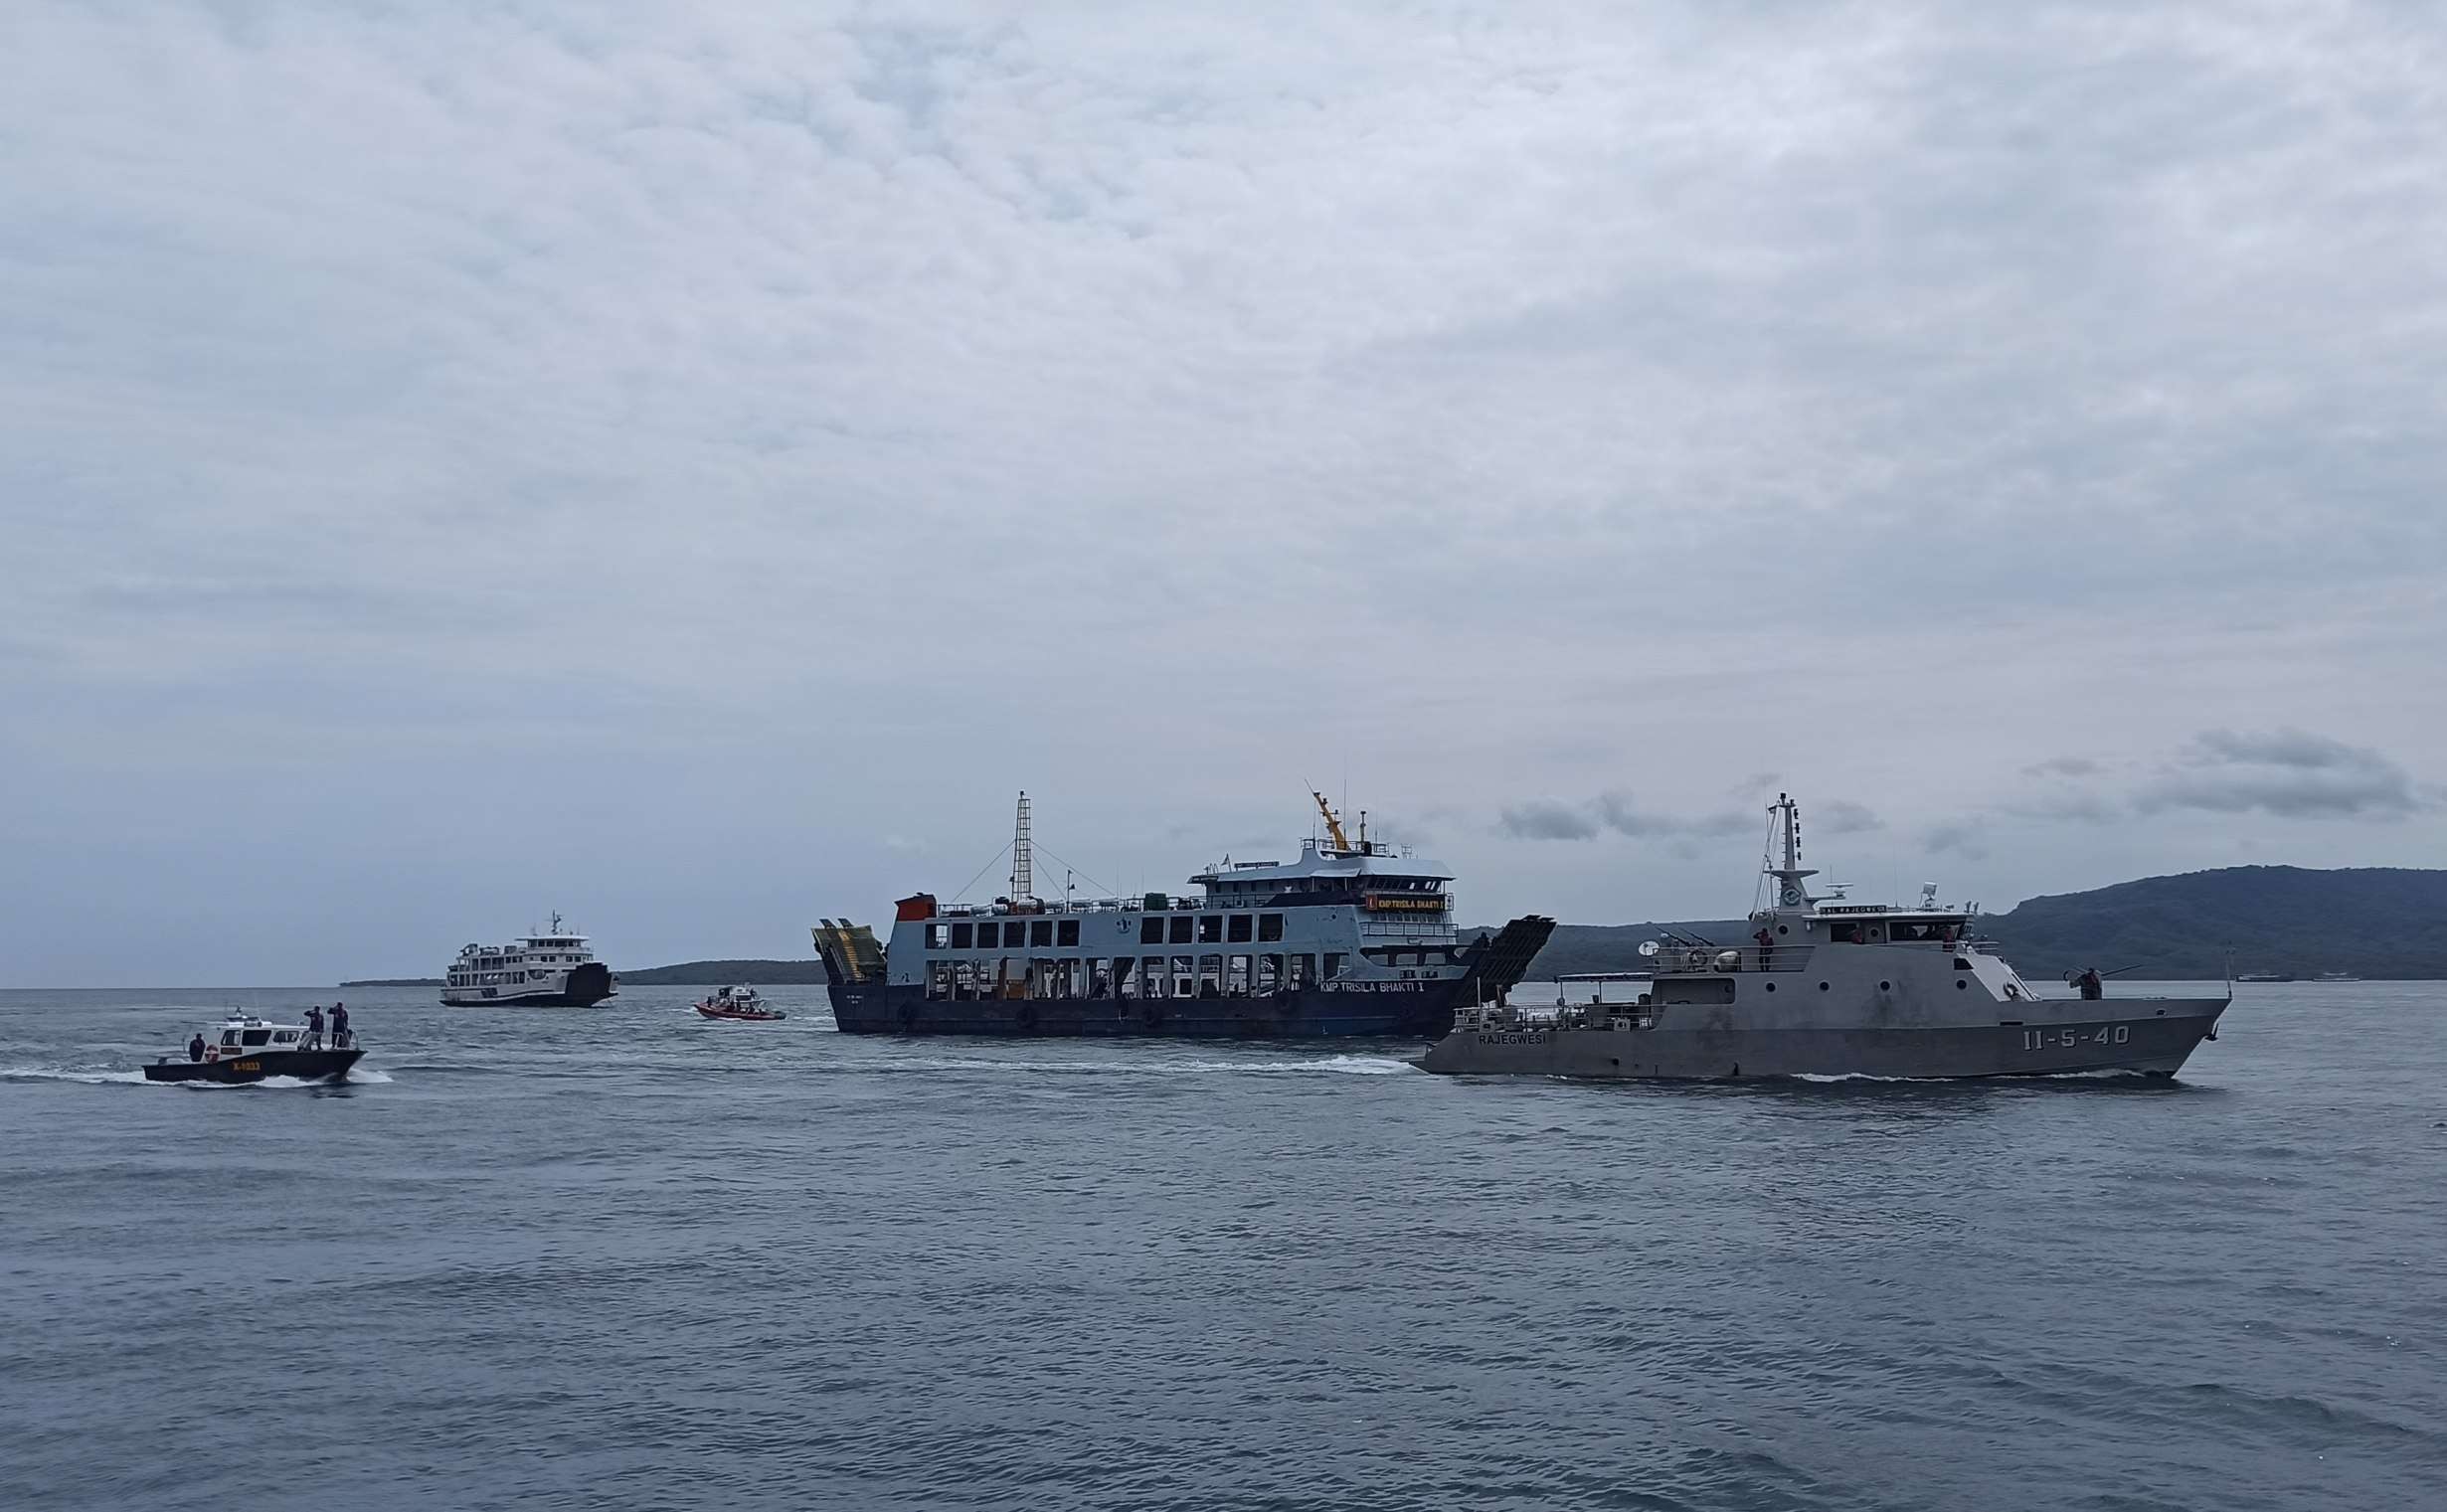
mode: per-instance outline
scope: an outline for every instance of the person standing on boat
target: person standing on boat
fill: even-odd
[[[191,1062],[202,1062],[206,1047],[204,1038],[199,1030],[191,1039],[187,1048],[189,1056]]]
[[[350,1041],[349,1019],[344,1003],[335,1001],[331,1016],[331,1024],[334,1048],[346,1048]]]
[[[321,1049],[324,1030],[323,1012],[318,1004],[310,1007],[306,1016],[307,1035],[305,1048],[317,1050]]]
[[[1759,947],[1759,970],[1769,970],[1770,955],[1773,944],[1773,936],[1769,928],[1763,925],[1753,936]]]
[[[2083,1000],[2098,1000],[2103,998],[2103,979],[2095,966],[2086,967],[2077,979],[2079,994]]]

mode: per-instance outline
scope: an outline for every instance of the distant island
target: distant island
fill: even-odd
[[[2224,976],[2230,956],[2236,971],[2284,973],[2306,980],[2327,971],[2373,979],[2447,979],[2447,870],[2381,869],[2321,870],[2254,865],[2151,878],[2084,892],[2028,899],[2010,911],[1982,917],[1978,932],[1997,940],[2009,959],[2034,981],[2091,965],[2157,979],[2214,979]],[[1643,969],[1638,945],[1667,927],[1719,943],[1739,943],[1753,927],[1742,921],[1687,921],[1610,925],[1560,924],[1529,970],[1532,978]],[[767,985],[822,984],[826,979],[820,960],[702,960],[616,972],[620,982],[641,985],[744,983]],[[345,987],[440,986],[438,977],[346,980]]]
[[[2217,979],[2234,970],[2291,974],[2305,981],[2332,970],[2372,979],[2447,979],[2447,871],[2379,868],[2331,870],[2255,865],[2150,878],[2080,893],[2038,897],[1978,921],[1978,934],[1997,940],[2005,956],[2034,982],[2091,965],[2154,979]],[[1739,920],[1618,925],[1560,925],[1531,966],[1531,977],[1643,969],[1638,945],[1668,926],[1717,943],[1739,943],[1753,926]]]
[[[642,985],[748,983],[767,985],[822,984],[826,979],[820,960],[720,959],[689,961],[666,966],[614,971],[619,983]],[[344,987],[441,987],[441,977],[353,979],[338,984]]]

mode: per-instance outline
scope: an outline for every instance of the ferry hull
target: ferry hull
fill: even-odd
[[[2127,1011],[2104,1016],[2096,1002],[2049,1002],[2062,1013],[2026,1022],[1869,1027],[1659,1027],[1648,1029],[1493,1027],[1456,1032],[1432,1046],[1419,1064],[1427,1071],[1455,1075],[1528,1075],[1615,1080],[1731,1080],[1767,1077],[1854,1077],[1909,1080],[2119,1074],[2172,1078],[2213,1029],[2228,999],[2136,1000]]]
[[[444,990],[439,1001],[446,1006],[554,1006],[587,1007],[617,995],[609,967],[599,962],[590,962],[571,969],[564,983],[558,988],[539,991],[499,990],[496,996],[483,996],[480,989]]]
[[[1436,1038],[1452,1030],[1455,983],[1432,988],[1375,992],[1313,989],[1263,997],[1132,999],[929,999],[919,987],[837,983],[829,989],[836,1025],[842,1032],[862,1034],[1108,1038],[1302,1039],[1360,1037]]]
[[[338,1081],[366,1052],[355,1048],[340,1050],[280,1051],[235,1055],[215,1061],[167,1061],[148,1064],[141,1068],[147,1080],[155,1082],[200,1082],[222,1084],[253,1084],[276,1076],[308,1081]]]

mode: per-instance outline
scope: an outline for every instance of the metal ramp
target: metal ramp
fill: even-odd
[[[868,925],[851,925],[846,920],[824,919],[811,928],[814,944],[831,981],[837,983],[859,983],[883,980],[885,968],[885,951]]]
[[[1515,919],[1474,952],[1461,985],[1459,1000],[1482,1003],[1498,1000],[1520,981],[1557,926],[1554,918],[1533,915]]]

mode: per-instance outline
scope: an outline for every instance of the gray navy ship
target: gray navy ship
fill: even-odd
[[[1430,1047],[1420,1064],[1429,1072],[1614,1079],[1730,1079],[1803,1076],[1931,1079],[2110,1073],[2173,1077],[2214,1028],[2232,996],[2188,998],[2109,997],[2093,972],[2078,997],[2041,997],[1990,944],[1971,935],[1976,909],[1939,907],[1930,887],[1917,907],[1858,905],[1811,896],[1805,882],[1818,873],[1800,865],[1800,809],[1788,794],[1769,806],[1774,906],[1753,913],[1751,939],[1732,946],[1681,936],[1643,944],[1652,966],[1649,989],[1630,1002],[1594,1002],[1532,1012],[1498,999],[1464,1007],[1453,1032]]]
[[[1029,800],[1020,797],[1008,894],[985,904],[943,903],[923,892],[898,901],[888,948],[867,927],[828,918],[812,929],[837,1027],[848,1033],[918,1035],[1257,1038],[1372,1036],[1435,1038],[1451,1030],[1457,1005],[1496,1000],[1517,983],[1553,929],[1553,920],[1531,915],[1466,943],[1454,924],[1449,870],[1367,838],[1364,815],[1355,841],[1321,794],[1313,794],[1326,835],[1305,841],[1296,861],[1223,861],[1189,879],[1200,895],[1052,901],[1035,898]]]

